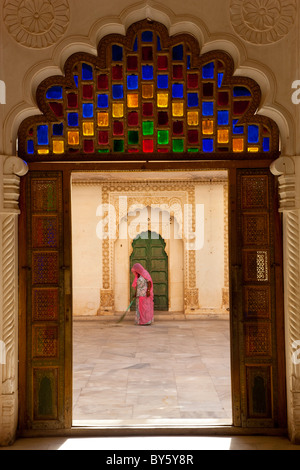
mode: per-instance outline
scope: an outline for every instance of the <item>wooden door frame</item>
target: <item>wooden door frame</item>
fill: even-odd
[[[235,288],[238,274],[236,254],[237,238],[236,215],[237,207],[236,192],[236,172],[240,169],[269,169],[272,160],[234,160],[226,161],[211,160],[207,161],[193,161],[185,162],[181,161],[149,162],[74,162],[57,163],[53,162],[36,162],[28,164],[29,172],[34,171],[48,172],[53,171],[63,171],[63,203],[64,221],[65,279],[66,288],[65,295],[65,337],[66,365],[64,373],[66,386],[65,393],[65,428],[51,433],[68,435],[85,431],[72,428],[72,358],[73,354],[72,339],[72,286],[71,209],[71,175],[76,172],[93,171],[97,172],[122,171],[163,171],[180,170],[184,171],[203,170],[224,170],[228,171],[229,256],[230,325],[231,369],[231,377],[233,420],[232,426],[201,428],[192,426],[184,431],[193,434],[212,433],[229,434],[243,434],[256,433],[257,429],[242,428],[241,413],[241,393],[239,343],[233,338],[239,338],[236,317],[237,313],[232,303],[232,293]],[[19,297],[20,312],[19,317],[19,385],[19,435],[36,435],[42,431],[26,430],[26,268],[26,262],[24,258],[26,251],[26,202],[24,197],[26,176],[21,183],[19,238],[19,278],[20,282]],[[282,433],[286,431],[286,402],[285,379],[284,336],[283,285],[279,283],[283,273],[281,219],[276,202],[273,211],[277,243],[276,258],[277,285],[276,294],[276,334],[277,344],[281,352],[278,356],[278,368],[279,398],[281,403],[279,407],[282,411],[279,417],[277,433]],[[96,430],[96,434],[108,435],[111,433],[121,435],[131,435],[137,433],[147,435],[147,429],[142,430],[133,427],[125,430],[121,428]],[[150,431],[158,435],[165,432],[175,434],[182,434],[183,429],[179,427],[170,428],[158,427]],[[270,428],[259,429],[260,433],[270,434]],[[47,435],[47,428],[41,434]],[[89,434],[93,430],[85,430]]]

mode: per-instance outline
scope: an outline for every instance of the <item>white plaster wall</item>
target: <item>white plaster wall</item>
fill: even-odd
[[[97,208],[101,201],[101,186],[77,184],[72,186],[72,239],[73,273],[73,315],[97,315],[100,303],[100,293],[102,274],[102,267],[101,263],[102,255],[102,243],[96,235],[96,229],[99,219],[96,215]]]
[[[204,204],[204,243],[202,248],[196,252],[196,262],[197,284],[199,291],[199,307],[203,310],[211,310],[219,311],[222,307],[222,290],[224,287],[224,201],[223,184],[210,183],[206,184],[200,184],[195,187],[195,196],[196,204]]]

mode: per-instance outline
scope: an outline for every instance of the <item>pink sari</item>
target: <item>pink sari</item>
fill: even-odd
[[[142,296],[136,297],[136,307],[137,315],[136,319],[138,324],[142,325],[151,324],[153,320],[154,313],[153,290],[153,284],[152,279],[150,275],[146,269],[140,264],[136,262],[133,266],[131,271],[135,274],[135,278],[132,285],[136,289],[138,277],[137,274],[139,274],[147,281],[151,282],[150,292],[150,296]]]

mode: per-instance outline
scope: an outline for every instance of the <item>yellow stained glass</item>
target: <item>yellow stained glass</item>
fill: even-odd
[[[119,118],[124,116],[124,107],[122,103],[114,103],[112,113],[114,118]]]
[[[183,115],[183,103],[181,102],[176,102],[172,103],[172,115],[176,117],[182,117]]]
[[[99,112],[97,118],[98,116],[98,126],[101,127],[107,127],[109,124],[109,114],[105,112]]]
[[[191,126],[197,126],[199,122],[199,118],[198,114],[200,114],[196,111],[192,111],[194,112],[189,112],[187,113],[187,117],[188,125]]]
[[[218,143],[228,143],[229,141],[229,131],[224,129],[225,130],[221,129],[222,130],[218,130]]]
[[[54,140],[53,143],[53,153],[58,154],[63,154],[64,152],[64,141],[56,140]]]
[[[257,147],[249,147],[248,150],[248,152],[252,153],[256,153],[259,152],[259,148]]]
[[[167,108],[168,106],[168,93],[158,93],[157,96],[157,106],[160,108]]]
[[[69,131],[68,134],[68,144],[71,145],[78,145],[79,143],[79,132],[77,131]]]
[[[134,108],[138,107],[138,94],[136,93],[131,93],[127,95],[127,104],[129,108]]]
[[[83,135],[86,136],[93,136],[94,134],[94,123],[92,122],[83,122]]]
[[[145,99],[149,99],[153,98],[153,85],[151,84],[144,84],[142,87],[142,97]]]
[[[205,135],[212,135],[214,131],[214,121],[212,120],[203,120],[202,123],[202,133]]]
[[[49,154],[49,149],[38,149],[38,154],[45,155],[45,154]]]
[[[233,139],[232,143],[233,147],[233,152],[243,152],[244,150],[244,139]]]

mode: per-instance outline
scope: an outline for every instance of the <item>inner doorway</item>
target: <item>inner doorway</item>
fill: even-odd
[[[164,172],[145,173],[93,174],[72,174],[73,290],[73,426],[107,424],[118,421],[119,425],[138,424],[145,420],[159,424],[166,420],[170,423],[191,421],[208,424],[232,424],[230,320],[228,286],[228,171],[168,172],[168,183]],[[129,312],[121,324],[117,322],[129,302],[132,279],[124,279],[125,286],[119,281],[123,273],[129,273],[133,262],[140,262],[148,268],[154,278],[154,297],[158,297],[155,307],[155,322],[150,328],[134,326],[134,312]],[[124,236],[124,227],[118,224],[115,232],[109,221],[109,214],[98,209],[103,200],[109,205],[111,221],[124,220],[124,214],[119,212],[125,193],[127,198],[127,237]],[[163,230],[161,219],[158,223],[157,231],[144,229],[152,225],[149,217],[151,205],[154,212],[159,210],[168,216],[169,230]],[[109,247],[104,236],[99,238],[95,229],[99,221],[97,214],[116,238]],[[98,306],[92,313],[90,303],[93,297],[91,282],[98,273]],[[133,198],[141,211],[132,219],[132,203]],[[193,250],[196,216],[199,239]],[[120,311],[119,291],[125,296],[124,310]],[[103,297],[103,286],[111,287],[110,297]],[[147,217],[142,218],[141,213],[146,210]],[[97,271],[92,272],[98,258]],[[108,278],[113,282],[105,285]],[[85,297],[86,309],[82,308]],[[85,275],[88,282],[83,285]]]

